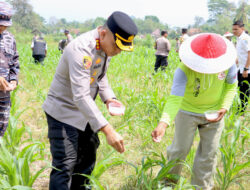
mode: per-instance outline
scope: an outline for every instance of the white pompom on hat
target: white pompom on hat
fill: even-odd
[[[226,70],[230,68],[236,61],[237,54],[234,46],[229,40],[225,38],[220,35],[212,33],[203,33],[192,36],[183,42],[180,48],[179,54],[182,61],[185,65],[196,72],[209,74],[218,73]]]

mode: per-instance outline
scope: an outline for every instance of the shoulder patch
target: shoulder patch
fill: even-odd
[[[92,64],[92,60],[90,56],[84,56],[83,59],[83,65],[85,69],[89,69],[90,68]]]
[[[223,80],[227,77],[226,76],[225,72],[222,72],[218,74],[218,78],[219,80]]]

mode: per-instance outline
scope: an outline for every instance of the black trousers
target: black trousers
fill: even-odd
[[[33,55],[33,56],[35,63],[42,63],[44,61],[45,57],[45,55]]]
[[[246,110],[248,103],[250,91],[250,75],[249,73],[247,78],[243,78],[242,74],[241,74],[239,70],[238,75],[238,84],[240,92],[241,106],[239,109],[240,112],[244,112]]]
[[[92,131],[89,124],[86,127],[85,131],[81,131],[71,126],[56,120],[50,116],[51,115],[46,114],[48,125],[48,135],[50,143],[50,148],[52,156],[52,164],[56,169],[53,168],[51,172],[50,177],[49,190],[82,190],[91,189],[84,186],[85,184],[89,184],[88,178],[78,174],[85,174],[90,175],[94,168],[96,160],[96,152],[100,142],[97,134]]]
[[[157,71],[161,66],[161,70],[165,70],[165,69],[167,66],[168,65],[167,56],[157,55],[156,56],[155,68],[154,69],[156,73]]]

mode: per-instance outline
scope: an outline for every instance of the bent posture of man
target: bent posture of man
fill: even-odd
[[[167,100],[160,122],[152,134],[153,141],[160,142],[165,132],[166,128],[172,121],[175,117],[175,134],[172,144],[167,149],[168,161],[185,160],[192,146],[195,134],[198,128],[200,138],[200,142],[196,154],[193,166],[192,184],[195,185],[197,190],[211,190],[213,187],[213,175],[215,171],[216,161],[216,152],[218,148],[221,134],[224,126],[224,116],[231,105],[237,89],[237,70],[235,62],[236,58],[236,52],[234,46],[230,41],[219,35],[210,33],[206,33],[193,36],[184,41],[180,48],[180,57],[183,62],[179,66],[175,72],[171,93]],[[175,175],[181,175],[182,164],[178,162],[169,173]],[[213,110],[214,118],[206,118],[204,113]]]
[[[133,41],[134,37],[137,33],[137,27],[128,15],[122,12],[114,12],[108,19],[105,25],[81,35],[67,45],[62,55],[58,66],[46,100],[42,106],[46,114],[49,128],[48,135],[50,141],[53,167],[58,169],[52,169],[50,177],[50,190],[77,190],[88,189],[85,185],[89,183],[88,179],[80,174],[86,174],[90,175],[95,166],[96,156],[96,151],[99,145],[98,131],[102,131],[105,134],[108,144],[121,153],[125,151],[122,137],[117,133],[104,117],[94,102],[98,92],[103,102],[108,106],[111,102],[122,105],[116,98],[108,83],[106,74],[111,57],[118,54],[122,51],[133,51]]]

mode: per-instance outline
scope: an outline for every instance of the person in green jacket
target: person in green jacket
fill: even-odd
[[[216,152],[218,148],[221,134],[224,126],[224,114],[229,110],[237,90],[237,68],[235,63],[236,59],[236,51],[232,43],[225,38],[217,34],[209,33],[202,33],[189,38],[181,45],[179,54],[182,61],[175,72],[171,92],[167,99],[162,116],[158,125],[153,131],[151,135],[154,142],[160,142],[165,133],[166,129],[175,118],[175,135],[172,143],[167,149],[168,161],[179,160],[184,160],[189,152],[193,142],[196,130],[198,129],[200,137],[200,141],[193,165],[193,173],[191,183],[197,187],[197,189],[208,190],[213,189],[213,176],[216,164]],[[179,176],[182,168],[182,164],[177,164],[171,169],[170,173]]]

